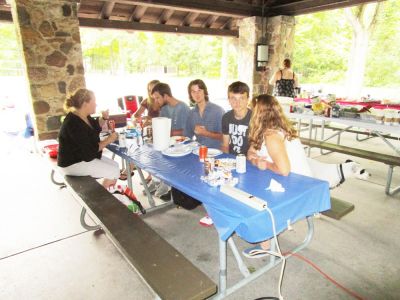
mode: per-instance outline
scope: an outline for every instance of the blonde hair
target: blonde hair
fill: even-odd
[[[149,82],[148,81],[147,87],[148,95],[147,99],[147,103],[152,106],[154,104],[154,100],[151,96],[151,89],[149,94],[149,90],[150,86],[154,86],[153,87],[159,83],[161,82],[158,80],[153,80]]]
[[[265,94],[252,98],[252,114],[250,122],[249,142],[251,146],[253,146],[255,150],[260,150],[262,144],[266,135],[268,135],[269,131],[283,131],[287,140],[291,140],[298,137],[297,132],[285,115],[280,104],[275,97]]]
[[[92,99],[93,93],[93,92],[87,89],[80,89],[74,93],[71,97],[67,98],[64,104],[64,108],[67,112],[68,111],[81,108],[84,102],[88,102]]]

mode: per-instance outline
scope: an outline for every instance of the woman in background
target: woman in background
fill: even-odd
[[[86,89],[79,89],[74,95],[66,100],[64,107],[68,113],[63,122],[58,136],[59,142],[58,165],[62,173],[66,175],[81,176],[90,176],[96,178],[104,178],[102,184],[106,189],[115,184],[120,175],[118,163],[106,157],[102,157],[102,150],[109,144],[113,143],[118,137],[117,133],[113,132],[104,140],[100,141],[99,134],[104,123],[108,118],[108,112],[102,112],[102,117],[98,118],[91,117],[91,114],[95,113],[96,109],[96,100],[93,92]]]
[[[291,60],[286,58],[283,62],[283,69],[278,70],[271,79],[269,83],[274,86],[274,96],[284,97],[295,98],[296,94],[295,92],[295,88],[298,87],[299,82],[297,77],[291,68]]]

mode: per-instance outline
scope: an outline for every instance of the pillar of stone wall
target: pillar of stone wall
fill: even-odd
[[[268,17],[264,30],[265,40],[268,45],[268,62],[264,71],[256,71],[256,44],[261,41],[262,35],[262,18],[258,17],[251,17],[242,19],[238,24],[239,29],[238,58],[239,56],[238,66],[239,80],[248,83],[251,89],[251,94],[256,95],[263,93],[272,93],[272,87],[268,85],[269,79],[282,64],[283,58],[292,58],[293,54],[295,21],[294,17],[284,16]]]
[[[84,73],[76,1],[72,0],[15,0],[12,5],[12,13],[22,51],[34,114],[33,118],[36,136],[40,140],[51,138],[55,138],[61,125],[60,116],[64,114],[63,105],[67,96],[80,88],[85,87]]]

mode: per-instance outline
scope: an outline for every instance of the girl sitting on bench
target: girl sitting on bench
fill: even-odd
[[[291,172],[327,181],[332,189],[344,182],[346,176],[351,177],[357,176],[357,172],[363,171],[352,161],[341,164],[330,164],[319,162],[306,156],[303,146],[300,141],[296,131],[284,114],[282,109],[279,103],[275,97],[264,94],[256,97],[252,100],[253,113],[250,122],[249,142],[250,146],[247,156],[251,163],[262,170],[268,169],[280,175],[286,176]],[[243,251],[243,255],[247,257],[262,257],[268,255],[267,252],[270,246],[269,239]]]

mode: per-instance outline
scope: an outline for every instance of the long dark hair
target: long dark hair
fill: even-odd
[[[201,79],[197,79],[192,81],[191,81],[188,86],[188,91],[189,97],[191,104],[193,104],[195,103],[191,95],[191,87],[195,85],[197,85],[199,88],[200,89],[204,91],[205,99],[206,102],[210,101],[209,100],[209,96],[207,87],[205,83]]]

